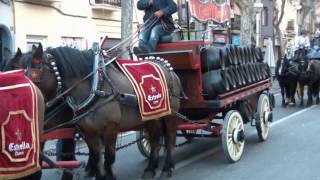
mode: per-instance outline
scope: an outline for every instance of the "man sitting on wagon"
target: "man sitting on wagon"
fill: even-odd
[[[308,52],[307,57],[308,60],[320,60],[320,31],[318,28],[315,33],[314,38],[311,43],[311,50]]]
[[[174,28],[174,23],[171,15],[177,11],[177,4],[172,0],[139,0],[137,3],[137,8],[140,10],[144,10],[145,14],[143,18],[145,25],[144,29],[140,32],[139,37],[139,46],[134,48],[133,50],[135,54],[147,53],[154,52],[156,48],[158,42],[161,36],[169,35],[173,32]],[[157,20],[154,24],[151,16],[154,16]]]
[[[306,57],[308,50],[310,47],[310,42],[307,31],[306,30],[302,30],[300,34],[295,40],[295,49],[296,47],[295,54],[295,59],[304,59]]]

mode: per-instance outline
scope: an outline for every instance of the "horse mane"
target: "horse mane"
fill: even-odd
[[[60,73],[63,78],[71,78],[69,77],[76,78],[82,78],[92,72],[92,69],[94,61],[94,53],[92,50],[88,50],[82,51],[72,48],[68,47],[58,47],[56,48],[49,49],[45,52],[49,53],[54,56],[55,59]]]

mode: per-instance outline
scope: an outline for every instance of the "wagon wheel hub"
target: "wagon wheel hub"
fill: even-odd
[[[243,142],[245,138],[244,130],[242,129],[234,129],[232,139],[235,144],[241,142]]]
[[[272,122],[273,120],[273,115],[271,111],[265,111],[263,115],[263,121],[265,124],[269,122]]]

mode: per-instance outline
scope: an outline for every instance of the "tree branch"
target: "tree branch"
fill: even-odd
[[[276,24],[275,25],[277,28],[279,26],[283,18],[284,14],[284,10],[286,2],[286,0],[282,0],[281,8],[280,15],[280,16]]]

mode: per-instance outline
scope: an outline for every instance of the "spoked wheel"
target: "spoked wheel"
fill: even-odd
[[[272,114],[270,100],[267,94],[261,94],[258,101],[257,111],[257,115],[255,119],[256,127],[258,135],[260,140],[263,141],[267,140],[269,133],[270,125],[272,121]]]
[[[223,150],[224,154],[228,161],[233,163],[234,162],[238,161],[241,157],[243,152],[245,143],[244,126],[243,121],[241,115],[238,111],[234,110],[232,110],[227,113],[224,119],[223,128],[221,138]]]
[[[142,131],[137,131],[136,134],[136,139],[138,139],[142,138],[141,140],[137,142],[137,145],[140,152],[144,157],[148,158],[150,157],[151,149],[151,145],[150,145],[148,133],[144,130],[140,130]]]
[[[151,151],[151,147],[149,139],[149,136],[146,130],[136,131],[136,139],[142,139],[139,141],[137,141],[137,145],[138,149],[143,156],[147,158],[151,157],[150,156]],[[160,151],[164,144],[164,140],[161,136],[160,138]]]

